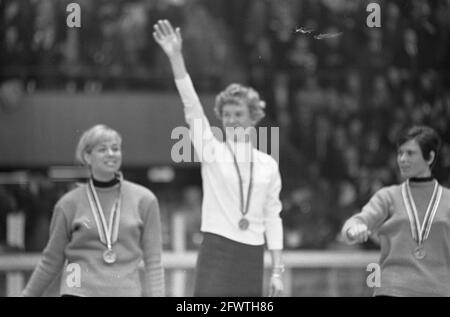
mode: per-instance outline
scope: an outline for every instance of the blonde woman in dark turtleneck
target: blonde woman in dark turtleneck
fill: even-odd
[[[164,275],[161,260],[162,249],[160,216],[158,202],[154,194],[144,187],[124,180],[119,172],[122,163],[121,138],[118,132],[103,125],[97,125],[86,131],[81,137],[77,149],[77,159],[89,167],[92,176],[88,182],[64,195],[56,204],[51,223],[49,240],[40,261],[23,292],[23,296],[41,296],[56,276],[62,272],[60,291],[61,296],[92,296],[96,297],[113,296],[127,297],[138,296],[164,296]],[[144,264],[144,278],[140,278],[139,267],[142,260]]]
[[[417,126],[409,129],[399,138],[397,160],[404,183],[383,188],[377,192],[363,208],[361,212],[350,218],[343,226],[342,233],[348,243],[361,243],[366,241],[371,233],[377,231],[381,248],[381,254],[379,262],[381,269],[381,283],[374,291],[374,296],[450,296],[450,191],[446,188],[442,187],[432,175],[432,168],[438,156],[441,141],[439,136],[432,128],[424,126]]]

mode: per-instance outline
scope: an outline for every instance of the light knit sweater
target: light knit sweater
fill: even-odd
[[[361,212],[350,218],[344,225],[342,231],[344,237],[348,239],[346,232],[355,222],[361,222],[367,225],[370,231],[377,231],[380,242],[381,252],[379,263],[381,270],[381,280],[380,287],[375,288],[374,295],[402,296],[450,296],[450,190],[443,188],[442,196],[427,240],[423,241],[426,254],[424,259],[416,259],[412,253],[417,244],[413,239],[408,216],[402,195],[401,184],[380,189],[363,208]],[[434,186],[434,180],[425,182],[410,182],[411,192],[418,211],[419,218],[422,223]]]
[[[142,186],[126,181],[122,181],[122,204],[120,216],[118,239],[113,248],[117,255],[117,261],[112,264],[107,264],[103,261],[102,254],[107,248],[100,240],[96,224],[89,203],[86,191],[87,185],[82,185],[63,196],[56,204],[53,215],[50,228],[50,238],[40,261],[23,292],[23,296],[41,296],[53,280],[62,272],[60,293],[81,296],[124,296],[128,297],[141,296],[164,296],[164,275],[161,258],[162,251],[161,230],[159,207],[157,199],[152,192]],[[107,188],[96,188],[100,203],[105,213],[105,218],[109,220],[109,213],[119,190],[119,185]],[[68,264],[76,264],[80,269],[79,283],[77,283],[76,271]],[[139,266],[143,259],[144,264],[143,277],[140,276]]]

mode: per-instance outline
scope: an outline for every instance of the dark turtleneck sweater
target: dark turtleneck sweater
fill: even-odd
[[[119,187],[122,194],[122,204],[117,242],[114,243],[113,248],[117,255],[117,261],[112,264],[105,263],[102,257],[106,247],[100,240],[96,223],[87,196],[87,184],[82,185],[63,196],[56,204],[51,223],[49,241],[43,253],[42,258],[23,292],[23,296],[41,296],[51,282],[62,270],[61,287],[60,294],[95,297],[112,296],[126,297],[139,296],[164,296],[164,274],[161,261],[162,253],[161,226],[158,202],[154,194],[146,188],[124,180],[121,185],[117,182],[109,183],[95,182],[95,188],[106,219],[109,219],[111,209],[119,194]],[[77,264],[80,269],[80,282],[78,287],[74,282],[73,267],[69,270],[67,264]],[[142,261],[144,262],[144,273],[142,278],[138,271]]]

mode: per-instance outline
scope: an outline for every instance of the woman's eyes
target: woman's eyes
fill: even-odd
[[[232,117],[241,117],[242,115],[243,114],[238,112],[236,113],[232,115],[232,114],[225,113],[224,112],[223,117],[227,118]]]
[[[96,151],[101,153],[109,151],[108,150],[108,148],[102,147],[100,149],[99,147]],[[111,148],[111,151],[114,152],[118,152],[121,150],[118,148]]]

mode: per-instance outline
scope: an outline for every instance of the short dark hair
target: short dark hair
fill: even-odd
[[[432,168],[437,159],[438,155],[441,145],[441,139],[439,135],[433,128],[426,126],[413,126],[401,134],[397,141],[397,149],[403,144],[409,141],[414,139],[418,144],[421,150],[423,158],[426,160],[430,160],[431,151],[434,151],[435,155],[433,162],[430,165]]]

